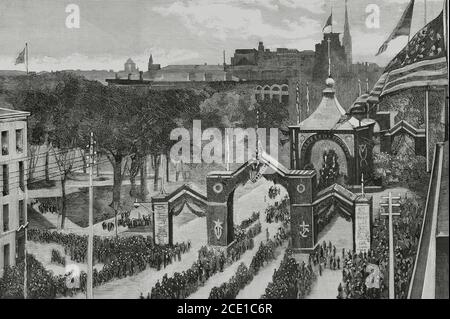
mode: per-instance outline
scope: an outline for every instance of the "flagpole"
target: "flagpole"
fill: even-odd
[[[331,33],[333,33],[333,22],[332,20],[333,20],[332,16],[333,12],[332,8],[333,10],[332,4],[332,0],[330,0],[331,15],[331,29]]]
[[[26,72],[27,76],[29,72],[28,71],[28,46],[26,42],[25,52],[26,56],[25,61],[26,59],[25,63],[26,67]]]
[[[327,40],[328,44],[328,77],[331,77],[331,50],[330,46],[331,38],[331,34],[329,34],[328,41]]]
[[[426,135],[426,169],[428,173],[430,170],[429,164],[430,166],[429,159],[429,88],[427,85],[425,93],[425,107]]]
[[[300,85],[299,81],[297,81],[296,92],[296,99],[297,117],[297,124],[299,125],[301,121],[301,117],[300,102]]]
[[[424,0],[424,27],[427,23],[427,0]]]
[[[306,82],[306,95],[307,111],[307,116],[308,116],[310,111],[309,98],[309,84],[310,83]]]

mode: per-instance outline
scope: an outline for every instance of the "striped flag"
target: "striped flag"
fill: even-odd
[[[409,36],[410,34],[411,23],[413,14],[414,2],[414,0],[411,0],[411,1],[406,9],[403,14],[400,20],[395,28],[388,38],[382,45],[379,49],[376,55],[377,56],[386,51],[389,42],[399,36]]]
[[[382,96],[396,92],[400,90],[416,87],[437,86],[443,86],[448,85],[448,74],[446,56],[446,50],[444,40],[444,31],[443,12],[418,32],[405,47],[388,65],[370,93],[370,100],[375,102]]]
[[[26,48],[24,48],[19,54],[17,58],[16,57],[15,65],[25,63],[25,56]]]

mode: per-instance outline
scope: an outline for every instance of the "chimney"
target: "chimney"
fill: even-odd
[[[143,71],[139,71],[139,77],[140,81],[143,81]]]

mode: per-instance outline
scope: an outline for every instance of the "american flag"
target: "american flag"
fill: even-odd
[[[448,76],[444,27],[444,15],[442,11],[441,14],[419,31],[406,46],[388,65],[370,93],[370,99],[376,101],[379,97],[396,92],[400,90],[417,87],[436,86],[443,86],[448,85]]]

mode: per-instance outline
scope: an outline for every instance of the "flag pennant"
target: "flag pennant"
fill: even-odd
[[[411,40],[397,55],[388,65],[370,93],[370,99],[376,101],[381,96],[399,91],[399,90],[417,87],[436,86],[443,86],[448,85],[448,75],[444,34],[444,30],[443,11],[440,15],[415,34]]]
[[[26,48],[24,48],[19,54],[17,58],[16,57],[15,65],[25,63],[25,54]]]
[[[332,12],[326,22],[325,27],[324,25],[323,30],[327,27],[330,26],[332,26]]]
[[[410,34],[411,24],[413,13],[414,5],[414,1],[416,0],[411,0],[411,1],[405,10],[400,20],[395,28],[388,38],[381,46],[378,51],[376,55],[377,56],[381,54],[385,51],[387,50],[388,45],[390,41],[398,37],[399,36],[409,36]]]

